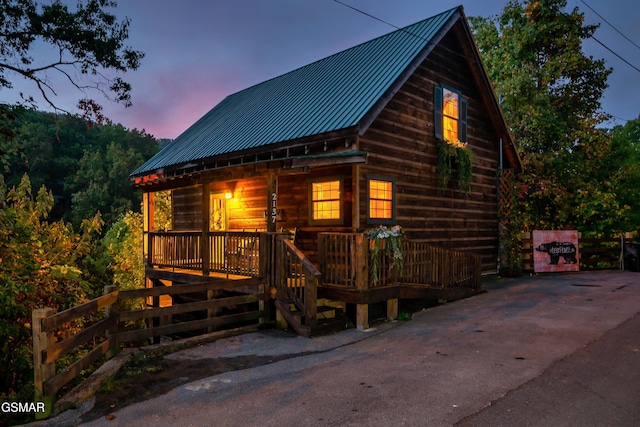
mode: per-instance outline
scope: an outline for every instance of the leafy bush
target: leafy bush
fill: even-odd
[[[0,222],[0,342],[4,343],[0,350],[0,398],[27,401],[33,397],[33,366],[32,357],[31,314],[33,309],[48,307],[58,311],[72,307],[86,301],[92,288],[80,269],[81,262],[94,248],[102,223],[99,215],[83,222],[81,232],[75,233],[71,225],[62,221],[48,222],[47,218],[54,204],[54,196],[43,187],[33,196],[29,178],[25,175],[18,186],[9,189],[0,175],[0,178]],[[79,325],[72,325],[60,333],[61,338],[76,331]]]

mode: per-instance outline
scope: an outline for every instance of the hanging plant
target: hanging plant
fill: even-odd
[[[389,228],[383,225],[376,228],[365,231],[365,235],[368,237],[370,246],[371,274],[373,283],[377,284],[379,280],[379,254],[387,255],[391,257],[391,269],[397,271],[400,276],[404,269],[404,234],[399,224]]]
[[[459,188],[467,193],[471,192],[472,170],[473,153],[466,142],[442,140],[438,144],[438,182],[441,193],[444,193],[448,187],[452,172],[454,161],[458,166],[458,184]]]

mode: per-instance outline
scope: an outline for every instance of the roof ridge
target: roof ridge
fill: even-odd
[[[424,38],[407,30],[408,28],[417,27],[427,21],[435,20],[444,15],[451,14],[458,9],[462,9],[461,4],[448,10],[432,16],[402,27],[398,27],[394,30],[350,47],[324,57],[291,70],[245,88],[230,94],[226,96],[223,100],[229,97],[236,95],[272,81],[312,66],[316,64],[345,53],[349,51],[354,50],[383,38],[388,37],[396,33],[405,33],[413,36],[425,41],[429,41]]]

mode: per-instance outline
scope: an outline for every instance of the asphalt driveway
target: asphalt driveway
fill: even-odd
[[[361,426],[410,425],[415,426],[490,425],[548,425],[555,412],[557,425],[573,425],[580,413],[583,426],[597,421],[584,412],[590,408],[599,414],[598,402],[608,411],[615,410],[622,414],[614,425],[640,425],[640,391],[630,397],[624,390],[638,378],[638,374],[623,375],[618,370],[613,381],[580,393],[574,392],[598,371],[598,378],[607,378],[607,367],[622,367],[632,373],[640,371],[640,309],[640,273],[608,271],[489,280],[485,285],[486,293],[416,313],[411,321],[386,323],[376,329],[362,332],[351,330],[327,337],[307,339],[273,331],[262,332],[221,340],[213,344],[175,354],[171,357],[191,359],[249,354],[307,354],[256,368],[226,373],[183,385],[162,396],[126,407],[114,413],[111,420],[102,418],[83,425],[90,426]],[[546,418],[524,410],[542,401],[548,404],[534,411],[544,411]],[[573,368],[573,377],[564,375]],[[568,383],[576,386],[561,388]]]

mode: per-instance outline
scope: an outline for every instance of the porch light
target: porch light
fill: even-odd
[[[225,194],[225,198],[228,199],[232,199],[233,196],[232,192],[228,191]]]

